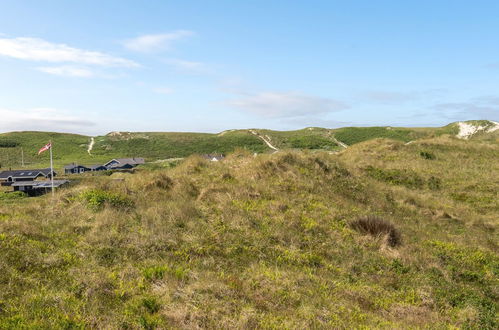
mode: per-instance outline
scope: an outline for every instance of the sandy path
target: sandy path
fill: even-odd
[[[331,136],[331,139],[336,143],[345,149],[348,148],[348,147],[349,146],[344,143],[338,140],[333,136]]]
[[[279,149],[272,145],[265,137],[261,135],[257,132],[253,130],[249,130],[251,133],[259,138],[270,148],[276,151],[279,151]]]
[[[91,140],[88,147],[87,151],[90,156],[91,154],[91,152],[95,143],[95,141],[94,137],[91,137]]]

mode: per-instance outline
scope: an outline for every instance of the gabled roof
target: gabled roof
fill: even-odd
[[[111,164],[109,163],[116,162],[120,164],[131,164],[129,165],[135,166],[141,164],[145,164],[145,162],[144,158],[136,157],[133,158],[119,158],[113,159],[105,164],[103,165],[107,167]]]
[[[9,177],[16,178],[36,178],[41,175],[46,177],[50,175],[50,169],[27,169],[25,170],[20,170],[6,171],[0,172],[0,179],[8,179]]]
[[[106,167],[109,169],[129,169],[135,167],[136,165],[128,163],[120,163],[116,164],[112,164]]]
[[[51,173],[51,169],[49,168],[45,168],[47,169],[42,169],[38,170],[46,177],[49,177]],[[55,171],[53,171],[55,177],[57,174],[57,172]]]

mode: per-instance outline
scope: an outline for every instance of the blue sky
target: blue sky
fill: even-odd
[[[479,119],[499,120],[499,2],[495,1],[155,1],[61,1],[13,0],[0,2],[0,131],[25,130],[48,130],[96,135],[114,131],[194,131],[215,132],[236,128],[296,129],[311,126],[331,127],[368,125],[439,126],[458,120]]]

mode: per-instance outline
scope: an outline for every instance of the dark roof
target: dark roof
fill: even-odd
[[[113,159],[105,164],[103,165],[108,166],[111,162],[115,161],[119,163],[120,164],[129,164],[135,166],[141,164],[145,164],[145,162],[144,158],[136,157],[132,158],[117,158]]]
[[[106,168],[104,165],[95,164],[97,165],[91,165],[87,167],[91,169]]]
[[[135,167],[136,165],[128,163],[120,163],[118,164],[112,164],[109,166],[106,167],[109,169],[129,169]]]
[[[47,169],[40,169],[39,171],[46,177],[50,176],[51,170],[50,168],[45,168]],[[57,174],[57,172],[55,171],[53,171],[55,177]]]
[[[15,178],[35,178],[41,175],[42,175],[46,177],[50,175],[50,169],[26,169],[24,170],[23,170],[4,171],[0,173],[0,179],[6,179],[10,177]],[[56,175],[55,171],[54,172]]]
[[[88,170],[88,167],[83,165],[71,164],[70,165],[66,165],[65,164],[64,169],[72,169],[80,167],[87,168]]]
[[[32,186],[33,188],[34,189],[49,188],[53,187],[51,181],[46,180],[48,181],[36,181],[20,182],[16,182],[10,185],[14,187],[19,186]],[[59,187],[64,184],[69,183],[69,181],[67,180],[54,180],[54,186],[55,188]]]

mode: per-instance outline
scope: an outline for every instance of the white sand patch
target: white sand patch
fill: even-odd
[[[490,127],[487,131],[488,132],[495,132],[493,131],[499,130],[499,122],[492,121],[490,122],[494,124],[494,125]]]
[[[483,130],[487,128],[484,126],[478,126],[468,123],[463,122],[459,122],[458,124],[459,128],[459,132],[457,135],[458,138],[464,139],[468,139],[472,136],[478,132]]]

